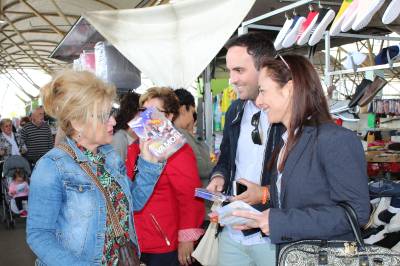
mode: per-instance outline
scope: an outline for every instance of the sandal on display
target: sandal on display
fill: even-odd
[[[282,43],[287,34],[291,27],[293,23],[293,19],[291,18],[287,18],[282,28],[279,32],[274,42],[274,46],[276,50],[279,50],[283,48],[282,45]]]
[[[384,14],[382,18],[382,22],[385,24],[389,24],[393,22],[400,14],[400,0],[392,0],[390,4],[388,5]]]
[[[330,29],[330,34],[331,36],[335,36],[339,34],[341,30],[341,24],[343,23],[345,16],[346,18],[346,13],[348,8],[352,2],[354,0],[344,0],[342,3],[340,8],[334,20]]]
[[[306,19],[302,25],[300,30],[298,34],[297,43],[297,45],[305,45],[309,39],[309,37],[312,32],[312,30],[318,18],[318,11],[310,11],[308,14]]]
[[[310,38],[308,42],[309,46],[313,46],[319,42],[322,38],[325,31],[329,25],[335,17],[335,13],[333,10],[324,8],[320,10],[319,14],[315,27],[315,29]]]
[[[377,75],[372,83],[369,87],[365,92],[363,96],[360,100],[359,102],[359,106],[364,106],[370,103],[376,95],[387,83],[387,81],[383,78]]]
[[[295,18],[294,24],[292,28],[288,33],[285,38],[282,44],[283,47],[286,48],[292,47],[296,42],[297,36],[301,26],[306,19],[307,18],[300,16],[296,16],[298,17],[297,20]]]
[[[372,18],[376,13],[382,6],[384,4],[385,0],[375,0],[371,1],[361,1],[357,10],[357,16],[352,26],[352,30],[358,31],[367,26],[370,22]]]
[[[354,0],[348,8],[346,14],[346,18],[345,16],[343,23],[342,21],[341,30],[342,32],[346,32],[350,30],[356,18],[358,13],[358,9],[360,5],[361,0]]]

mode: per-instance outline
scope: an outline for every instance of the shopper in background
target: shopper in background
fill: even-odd
[[[283,131],[283,125],[271,125],[268,121],[266,114],[259,109],[255,103],[258,93],[258,86],[259,64],[264,58],[272,58],[275,54],[275,50],[269,36],[261,33],[249,33],[228,41],[226,59],[227,67],[230,73],[230,81],[237,91],[239,99],[233,102],[227,111],[226,116],[222,142],[220,147],[221,153],[217,164],[213,170],[207,189],[211,191],[222,191],[233,196],[233,183],[234,179],[247,186],[247,190],[233,199],[240,200],[255,206],[258,210],[266,210],[267,203],[269,179],[270,171],[265,171],[263,166],[271,156],[272,148],[278,141]],[[265,265],[275,265],[275,248],[270,242],[269,238],[262,235],[260,230],[244,231],[235,230],[231,227],[225,226],[223,230],[219,235],[219,252],[218,265],[222,266]]]
[[[22,155],[26,153],[27,152],[27,148],[25,144],[18,133],[14,133],[12,130],[12,121],[9,119],[5,118],[0,121],[0,126],[1,130],[0,137],[0,156],[1,160],[5,161],[9,156],[14,155]]]
[[[142,152],[137,162],[138,170],[133,185],[126,176],[124,164],[111,145],[115,120],[111,112],[112,102],[116,94],[114,87],[106,84],[89,72],[66,71],[55,76],[51,82],[41,90],[45,109],[53,117],[57,119],[66,136],[63,144],[75,154],[74,158],[59,146],[54,148],[39,160],[31,177],[31,184],[29,198],[29,214],[27,224],[27,241],[38,259],[37,265],[119,265],[119,245],[123,240],[130,241],[137,245],[132,212],[143,207],[150,196],[164,164],[159,162],[148,151],[148,142],[140,143]],[[112,221],[118,222],[124,235],[117,239],[114,234]],[[117,219],[110,219],[110,209],[106,206],[107,199],[114,208]],[[81,168],[82,163],[88,164],[93,176]],[[105,196],[99,187],[103,187],[108,192]]]
[[[21,131],[21,137],[22,141],[26,144],[28,150],[25,156],[31,165],[34,166],[37,161],[47,152],[54,146],[53,141],[53,137],[49,126],[44,120],[44,109],[40,106],[35,109],[32,113],[31,117],[31,121],[24,126]]]
[[[138,139],[135,133],[129,128],[128,123],[130,121],[135,117],[138,112],[139,104],[139,99],[140,95],[134,92],[129,92],[131,93],[126,94],[121,98],[119,111],[116,117],[116,125],[114,128],[114,134],[113,138],[112,145],[121,158],[124,163],[126,160],[128,146],[133,142]]]
[[[339,240],[354,240],[354,236],[342,207],[337,204],[341,202],[346,202],[352,206],[357,214],[360,226],[366,224],[369,218],[369,196],[365,157],[360,140],[354,132],[336,125],[332,121],[319,77],[312,64],[305,57],[298,55],[286,55],[276,59],[264,61],[261,65],[261,71],[259,79],[260,92],[256,102],[267,114],[270,123],[283,123],[286,129],[281,142],[275,149],[275,154],[267,168],[274,173],[271,184],[271,208],[259,214],[250,213],[245,211],[238,211],[233,214],[254,220],[243,227],[238,225],[238,229],[261,228],[264,233],[268,235],[273,243],[285,243],[304,239]]]
[[[194,246],[194,242],[200,238],[204,230],[201,228],[205,214],[204,202],[194,196],[196,188],[201,186],[196,163],[196,158],[190,146],[186,144],[169,158],[150,199],[142,211],[135,213],[135,218],[139,244],[143,252],[142,259],[147,266],[167,266],[188,265],[193,262],[191,256]],[[164,114],[168,120],[174,121],[179,113],[179,101],[171,88],[153,87],[140,97],[140,105],[145,108],[154,107]],[[128,149],[127,164],[127,171],[133,173],[138,150],[134,142]]]
[[[197,162],[197,166],[199,171],[199,175],[202,180],[207,180],[207,182],[213,166],[211,162],[210,156],[210,152],[209,148],[205,142],[194,135],[193,128],[195,123],[194,119],[195,109],[195,100],[192,94],[188,90],[184,89],[178,89],[173,92],[178,97],[180,106],[179,107],[179,113],[175,120],[174,119],[174,124],[178,131],[182,133],[195,154]]]

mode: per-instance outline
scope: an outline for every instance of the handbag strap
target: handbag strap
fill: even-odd
[[[365,251],[366,250],[364,241],[362,237],[360,228],[358,222],[357,215],[353,208],[349,203],[345,202],[341,202],[337,204],[344,209],[346,215],[356,239],[358,246],[361,251]]]
[[[102,193],[104,197],[106,202],[107,212],[111,221],[115,237],[120,239],[122,241],[127,240],[123,236],[125,235],[122,227],[119,222],[118,217],[113,206],[109,192],[103,187],[99,180],[93,172],[91,168],[87,162],[83,161],[78,161],[76,155],[74,151],[68,144],[63,143],[56,146],[61,149],[71,156],[79,165],[87,175],[91,177],[92,180],[98,188]]]

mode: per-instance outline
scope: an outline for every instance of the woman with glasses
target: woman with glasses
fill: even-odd
[[[341,239],[345,240],[354,239],[352,231],[342,208],[338,206],[338,202],[348,202],[357,213],[360,225],[367,224],[369,217],[369,206],[368,183],[365,158],[361,143],[356,134],[349,130],[338,126],[332,122],[319,77],[312,64],[305,57],[298,55],[286,55],[277,58],[264,61],[261,66],[259,81],[259,93],[256,103],[266,112],[271,123],[283,123],[286,129],[281,142],[275,149],[273,158],[269,162],[268,168],[273,174],[270,187],[271,199],[271,208],[259,214],[255,214],[244,211],[236,211],[234,215],[250,218],[251,222],[236,227],[240,229],[259,228],[268,235],[273,243],[280,244],[305,239]]]
[[[12,121],[9,119],[5,118],[0,121],[0,127],[1,131],[0,136],[0,158],[5,161],[9,156],[14,155],[23,155],[27,150],[26,146],[22,140],[21,139],[20,134],[12,131]]]
[[[204,202],[194,196],[196,187],[202,187],[198,172],[195,156],[190,145],[186,144],[169,158],[150,199],[142,210],[135,213],[135,223],[140,247],[143,253],[141,259],[148,266],[169,266],[188,265],[193,262],[191,255],[194,247],[194,243],[203,233],[202,225],[205,213]],[[140,105],[142,109],[152,107],[163,113],[165,117],[173,122],[179,114],[179,101],[172,89],[163,87],[153,87],[140,97]],[[127,172],[137,179],[134,170],[138,149],[134,143],[128,148],[127,163]]]
[[[142,208],[150,196],[164,164],[159,162],[149,153],[146,142],[141,143],[141,153],[137,162],[137,172],[135,181],[131,183],[126,176],[124,164],[111,146],[115,121],[111,109],[112,103],[116,95],[115,87],[106,84],[88,72],[65,71],[58,74],[41,91],[45,110],[48,114],[57,119],[60,127],[66,135],[64,142],[51,150],[39,160],[32,174],[29,205],[29,214],[27,222],[27,242],[38,258],[37,265],[117,265],[121,259],[120,248],[127,242],[132,247],[138,247],[132,216],[132,212]]]

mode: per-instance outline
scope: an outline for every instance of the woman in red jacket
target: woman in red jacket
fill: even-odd
[[[194,197],[195,188],[202,186],[198,173],[195,155],[189,145],[185,145],[169,158],[152,195],[142,211],[135,213],[135,227],[137,232],[139,245],[142,252],[141,260],[149,266],[163,266],[188,265],[192,263],[191,255],[195,241],[204,233],[201,227],[205,214],[205,210],[203,201]],[[155,107],[169,119],[173,122],[179,113],[179,101],[171,88],[155,87],[150,89],[140,97],[140,106],[145,107]],[[126,165],[128,175],[133,177],[135,164],[139,151],[137,143],[132,143],[128,149]]]

